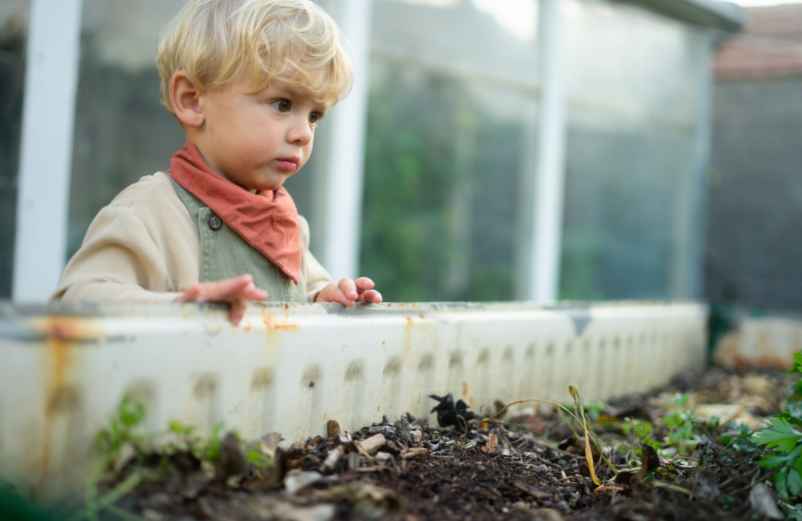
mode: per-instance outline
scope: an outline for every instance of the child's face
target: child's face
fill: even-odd
[[[324,113],[327,107],[277,82],[273,82],[267,89],[254,93],[247,82],[241,81],[204,93],[199,100],[205,117],[197,143],[210,167],[245,189],[272,190],[279,187],[306,164],[312,152],[316,125]]]

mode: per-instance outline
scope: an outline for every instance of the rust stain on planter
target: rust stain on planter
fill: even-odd
[[[45,360],[48,368],[42,373],[46,374],[46,399],[44,403],[44,421],[39,458],[36,470],[39,477],[39,489],[43,487],[50,467],[54,425],[58,416],[70,412],[78,402],[79,398],[74,387],[69,384],[69,374],[73,359],[73,350],[77,344],[95,340],[102,336],[99,328],[93,322],[81,318],[58,316],[49,316],[32,323],[33,328],[45,336],[46,355]]]
[[[262,320],[268,332],[294,332],[299,330],[298,324],[293,322],[289,322],[289,311],[288,307],[285,307],[284,312],[284,319],[278,319],[268,310],[262,310]]]
[[[404,333],[404,353],[405,355],[412,350],[412,330],[414,326],[414,319],[410,316],[405,316]]]

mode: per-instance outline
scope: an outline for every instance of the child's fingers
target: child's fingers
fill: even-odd
[[[190,302],[198,300],[200,293],[200,285],[201,284],[197,283],[192,286],[184,291],[178,298],[178,302]]]
[[[241,293],[240,298],[247,300],[265,300],[268,296],[267,292],[252,285],[248,287]]]
[[[349,298],[348,295],[339,288],[335,288],[332,293],[330,301],[339,303],[346,307],[350,307],[353,306],[355,299]]]
[[[370,278],[366,277],[359,277],[354,281],[357,289],[360,293],[364,291],[373,289],[375,286],[374,282]]]
[[[240,293],[253,283],[250,275],[244,275],[233,278],[211,282],[205,282],[197,284],[197,289],[194,300],[213,301],[224,301],[229,300]]]
[[[251,300],[263,300],[267,298],[267,293],[263,290],[256,288],[253,282],[251,275],[246,274],[234,278],[211,282],[198,283],[183,292],[179,298],[179,302],[202,301],[220,301],[229,302],[236,299]]]
[[[346,299],[350,300],[349,304],[356,300],[358,297],[358,295],[355,282],[349,278],[342,278],[337,285],[338,289],[342,292]]]
[[[375,290],[371,289],[363,292],[360,296],[360,301],[373,304],[378,304],[382,303],[383,299],[381,293]]]
[[[242,300],[233,300],[230,304],[229,315],[229,319],[232,324],[236,326],[238,325],[244,316],[246,307],[246,302]]]
[[[239,296],[250,288],[254,287],[252,276],[248,274],[224,280],[207,283],[206,292],[205,296],[207,300],[228,300]]]
[[[347,297],[339,287],[333,283],[331,283],[322,290],[319,293],[316,298],[316,302],[329,302],[342,304],[344,306],[349,307],[353,305],[353,299],[348,299]]]

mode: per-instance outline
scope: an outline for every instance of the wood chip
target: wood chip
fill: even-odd
[[[487,442],[480,449],[483,453],[490,454],[495,454],[497,449],[497,437],[495,433],[490,433]]]
[[[331,419],[327,421],[326,426],[326,432],[328,438],[338,438],[341,433],[341,428],[339,424],[336,420]]]
[[[354,443],[360,451],[372,456],[374,454],[382,447],[386,444],[386,439],[383,434],[379,433],[361,441],[354,442]]]
[[[423,447],[414,447],[407,450],[401,453],[401,458],[406,460],[427,455],[429,452],[429,450]]]
[[[329,452],[322,466],[325,471],[330,471],[334,470],[337,464],[340,459],[344,454],[344,450],[343,446],[338,446],[333,450]]]

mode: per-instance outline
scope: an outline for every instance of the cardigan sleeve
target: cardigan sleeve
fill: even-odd
[[[163,255],[145,224],[130,207],[108,206],[101,210],[88,229],[83,244],[69,262],[62,275],[58,288],[52,298],[68,301],[173,301],[179,296],[179,292],[169,291],[169,280]]]
[[[198,253],[199,247],[197,235],[193,230],[191,218],[175,193],[166,175],[158,173],[143,178],[123,191],[107,206],[100,210],[90,225],[80,248],[68,263],[52,298],[56,300],[75,301],[132,301],[163,302],[176,300],[182,291],[198,281],[199,273]]]

